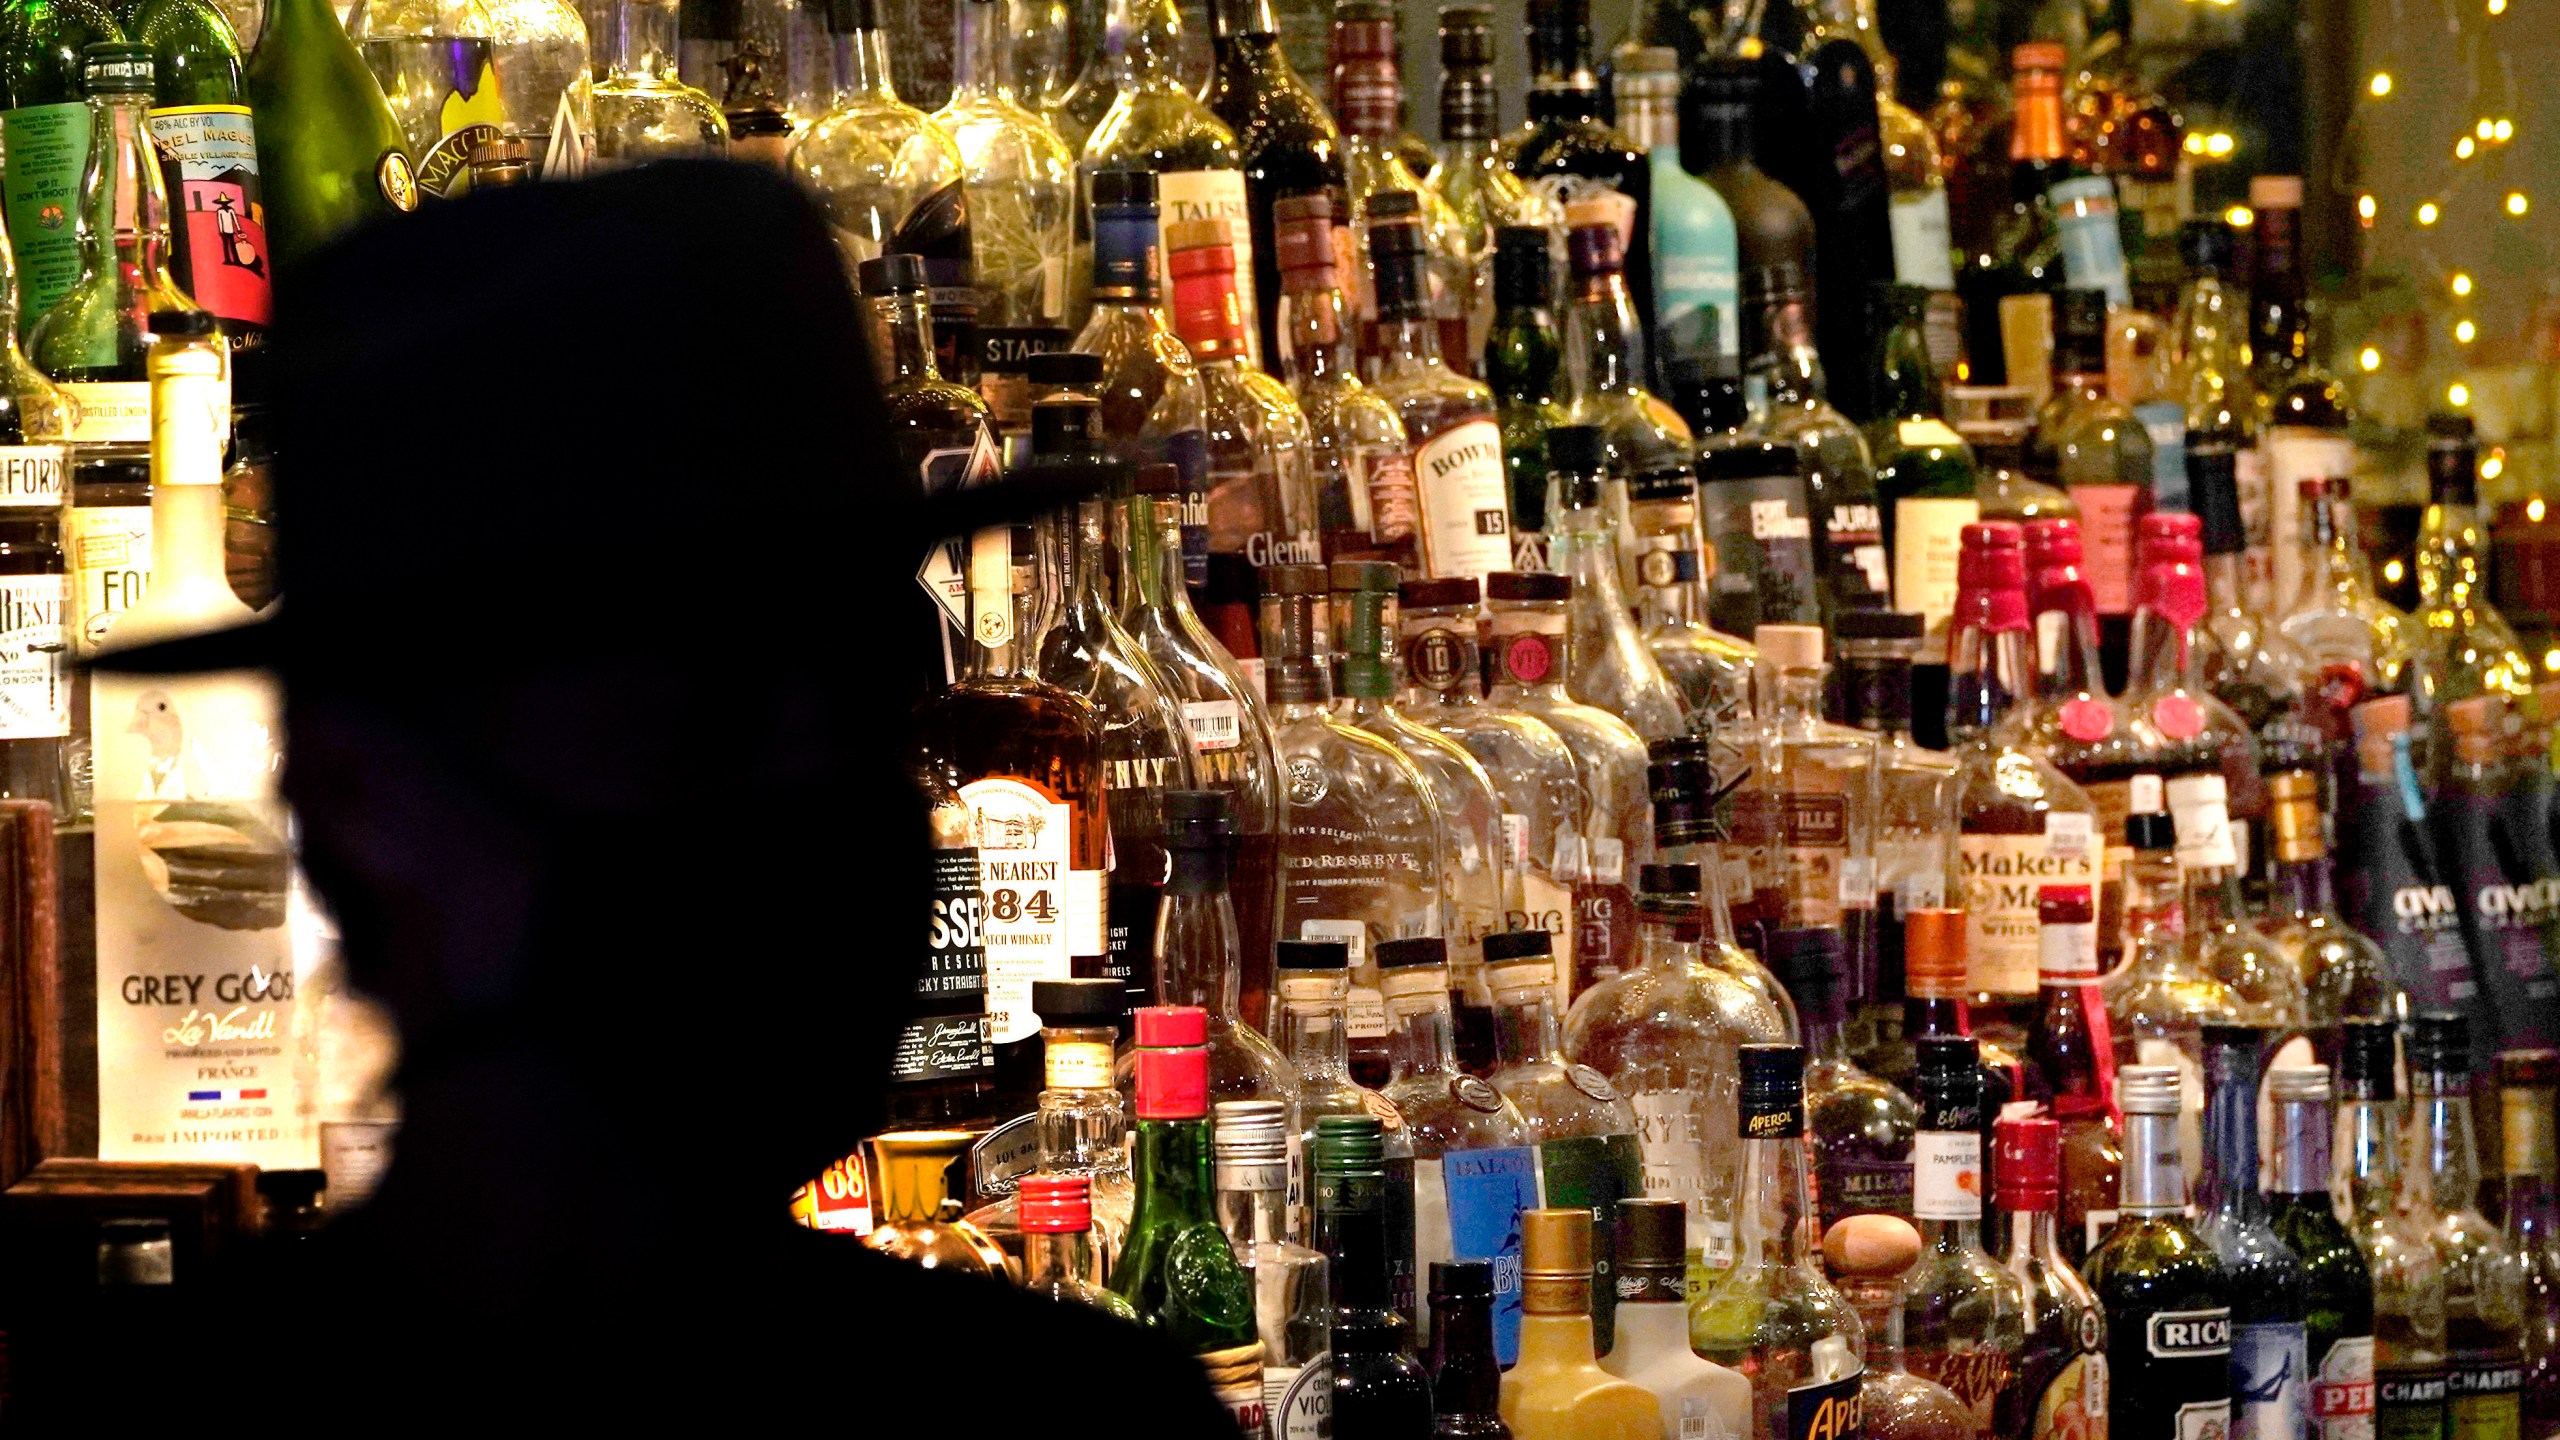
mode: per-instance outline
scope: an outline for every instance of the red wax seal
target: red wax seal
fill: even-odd
[[[2183,695],[2172,694],[2159,699],[2153,706],[2153,718],[2161,732],[2169,738],[2181,740],[2190,739],[2201,733],[2204,726],[2204,712],[2193,699]]]
[[[2104,702],[2084,697],[2065,702],[2059,709],[2060,728],[2068,738],[2081,743],[2097,743],[2107,738],[2112,729],[2112,711]]]
[[[1540,683],[1548,677],[1553,667],[1553,656],[1547,637],[1534,633],[1525,633],[1509,637],[1503,652],[1504,669],[1516,680],[1525,684]]]

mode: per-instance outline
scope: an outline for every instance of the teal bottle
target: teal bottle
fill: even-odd
[[[1678,106],[1680,84],[1676,52],[1661,47],[1622,52],[1617,84],[1620,124],[1646,151],[1652,178],[1651,222],[1655,273],[1652,331],[1659,392],[1697,432],[1708,427],[1706,392],[1714,377],[1737,375],[1740,368],[1739,238],[1732,210],[1717,190],[1685,169],[1679,141]]]

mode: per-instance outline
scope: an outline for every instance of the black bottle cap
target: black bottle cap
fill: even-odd
[[[1606,436],[1602,427],[1582,425],[1560,425],[1549,428],[1545,436],[1545,455],[1550,469],[1585,474],[1601,471],[1606,466]]]
[[[1154,209],[1158,206],[1158,179],[1154,171],[1142,169],[1105,169],[1096,172],[1092,179],[1092,204],[1096,207],[1113,206]]]
[[[2470,416],[2436,411],[2426,416],[2424,426],[2431,443],[2443,440],[2476,441],[2476,425]]]
[[[1330,593],[1330,571],[1324,565],[1292,563],[1263,566],[1260,571],[1263,592],[1267,595],[1326,595]]]
[[[1445,1301],[1491,1301],[1494,1295],[1492,1262],[1487,1260],[1432,1261],[1428,1268],[1428,1292],[1435,1308]]]
[[[1442,937],[1427,936],[1394,939],[1381,942],[1373,949],[1375,963],[1382,970],[1438,966],[1445,967],[1447,963],[1447,943]]]
[[[2237,456],[2234,448],[2226,444],[2193,444],[2184,451],[2191,501],[2201,522],[2203,550],[2209,555],[2235,555],[2244,552],[2246,540],[2237,488]]]
[[[2076,373],[2094,374],[2104,372],[2107,328],[2107,299],[2104,290],[2089,288],[2068,288],[2055,297],[2055,346],[2057,363]]]
[[[1347,971],[1349,950],[1346,942],[1330,940],[1282,939],[1276,942],[1276,969],[1293,971]]]
[[[1400,604],[1406,609],[1472,608],[1479,603],[1482,588],[1473,577],[1448,577],[1403,582],[1398,589]]]
[[[1676,464],[1649,469],[1631,478],[1628,483],[1630,499],[1648,502],[1674,502],[1694,496],[1696,489],[1695,469],[1690,465]]]
[[[1977,1130],[1981,1123],[1983,1080],[1977,1041],[1967,1036],[1926,1035],[1918,1038],[1914,1090],[1921,1111],[1919,1128],[1940,1133]]]
[[[1647,774],[1656,845],[1666,847],[1723,842],[1729,834],[1721,812],[1711,759],[1682,755],[1649,764]]]
[[[2199,1028],[2204,1049],[2257,1050],[2263,1047],[2267,1032],[2262,1026],[2232,1023],[2206,1023]]]
[[[1231,800],[1223,791],[1167,791],[1163,797],[1165,842],[1169,847],[1195,849],[1226,848],[1232,841],[1235,833]]]
[[[1776,475],[1801,474],[1801,458],[1796,446],[1782,442],[1755,440],[1705,451],[1698,457],[1697,474],[1701,483],[1723,480],[1763,478]]]
[[[1695,896],[1701,893],[1702,873],[1700,866],[1692,864],[1646,864],[1640,867],[1638,889],[1642,894]]]
[[[2219,274],[2228,271],[2235,263],[2237,252],[2236,233],[2227,222],[2219,218],[2185,220],[2180,227],[2178,246],[2181,262],[2190,272]]]
[[[1075,978],[1034,981],[1032,988],[1032,1009],[1048,1028],[1117,1028],[1126,1013],[1127,989],[1123,981],[1106,978]]]
[[[1803,1127],[1802,1095],[1805,1052],[1801,1046],[1784,1044],[1747,1044],[1740,1047],[1739,1130],[1742,1139],[1800,1139]]]
[[[1044,398],[1031,405],[1031,449],[1036,456],[1094,455],[1101,451],[1103,438],[1099,402],[1090,396],[1064,393]]]
[[[857,268],[858,286],[863,295],[884,295],[923,291],[927,285],[924,261],[920,256],[903,253],[891,253],[862,261]]]
[[[1495,304],[1498,308],[1543,307],[1551,303],[1553,292],[1553,268],[1548,232],[1544,227],[1506,226],[1496,231],[1494,261]]]
[[[1494,572],[1485,578],[1486,595],[1489,600],[1504,601],[1566,601],[1571,597],[1571,577],[1541,572]]]
[[[1070,351],[1053,351],[1032,355],[1024,363],[1024,373],[1028,382],[1035,385],[1080,388],[1098,386],[1103,378],[1103,362],[1099,355]]]
[[[1713,760],[1713,743],[1702,736],[1684,733],[1647,741],[1647,756],[1649,763],[1662,764],[1680,760]]]
[[[2338,1097],[2342,1100],[2386,1101],[2396,1098],[2395,1057],[2399,1026],[2389,1021],[2349,1021],[2341,1024],[2340,1062],[2337,1075]]]
[[[2418,1016],[2411,1028],[2408,1040],[2408,1064],[2412,1072],[2425,1071],[2433,1074],[2468,1076],[2472,1067],[2468,1016],[2453,1012],[2432,1012]]]
[[[1137,469],[1135,488],[1138,494],[1153,496],[1176,495],[1184,493],[1185,487],[1179,466],[1168,462],[1159,462],[1141,466]]]
[[[1686,1299],[1685,1207],[1682,1201],[1668,1198],[1628,1198],[1615,1202],[1615,1289],[1620,1302],[1678,1302]]]
[[[1373,230],[1382,225],[1391,225],[1407,220],[1418,219],[1421,213],[1418,197],[1413,191],[1382,191],[1371,196],[1367,209],[1367,220]],[[1418,233],[1414,240],[1415,247],[1419,249],[1420,239]]]
[[[1490,7],[1470,4],[1454,4],[1441,7],[1438,13],[1438,31],[1443,69],[1461,66],[1490,66],[1496,62],[1492,33],[1493,16]]]
[[[1553,953],[1552,936],[1544,930],[1530,929],[1489,934],[1482,940],[1482,954],[1484,962],[1489,965],[1514,961],[1549,958]]]
[[[2174,851],[2176,844],[2175,827],[2171,816],[2161,813],[2137,813],[2127,816],[2125,830],[2128,847],[2138,851]]]
[[[2465,415],[2438,413],[2427,416],[2425,427],[2428,438],[2426,462],[2430,485],[2430,503],[2466,506],[2477,505],[2477,472],[2476,431],[2471,418]]]
[[[1756,101],[1762,88],[1762,80],[1756,65],[1752,61],[1731,57],[1720,56],[1701,59],[1690,68],[1688,88],[1705,103],[1749,108]]]
[[[151,312],[148,322],[150,334],[182,337],[205,336],[219,332],[219,323],[214,315],[201,309],[191,310],[164,309]]]
[[[1926,619],[1919,614],[1879,609],[1844,609],[1834,614],[1833,625],[1834,637],[1841,640],[1908,640],[1921,638],[1926,632]]]

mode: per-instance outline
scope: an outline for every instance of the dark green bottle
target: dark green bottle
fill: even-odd
[[[126,14],[131,37],[152,51],[155,73],[148,127],[160,154],[171,211],[171,270],[180,287],[216,316],[235,345],[255,342],[270,321],[271,271],[254,122],[246,93],[241,46],[229,20],[211,0],[143,0]]]
[[[1497,230],[1494,263],[1495,308],[1483,357],[1484,379],[1496,397],[1509,486],[1515,569],[1525,572],[1545,570],[1547,465],[1544,457],[1546,430],[1566,420],[1567,409],[1562,380],[1561,330],[1552,307],[1553,276],[1549,232],[1542,226],[1517,226]]]
[[[374,216],[415,210],[419,193],[402,132],[372,74],[326,0],[275,0],[246,76],[245,96],[258,117],[256,143],[267,240],[278,264],[287,267],[340,232]]]
[[[2374,1339],[2375,1299],[2372,1272],[2353,1237],[2337,1218],[2329,1191],[2331,1146],[2330,1077],[2326,1066],[2279,1066],[2268,1073],[2268,1089],[2275,1107],[2267,1217],[2279,1238],[2300,1259],[2306,1286],[2309,1440],[2355,1440],[2375,1434]]]
[[[75,227],[79,188],[89,149],[89,114],[82,82],[83,53],[90,43],[123,41],[127,36],[107,7],[94,0],[10,0],[0,11],[0,88],[5,88],[5,111],[0,111],[0,142],[8,158],[0,199],[19,269],[19,337],[26,339],[38,321],[80,276],[80,253]]]
[[[1880,312],[1876,399],[1878,416],[1865,430],[1876,465],[1876,486],[1890,567],[1893,608],[1923,616],[1932,632],[1921,653],[1934,661],[1942,657],[1957,590],[1961,527],[1981,519],[1976,465],[1971,449],[1945,419],[1938,376],[1928,353],[1925,323],[1932,292],[1912,286],[1878,286],[1874,302]]]
[[[1367,1116],[1325,1116],[1317,1124],[1315,1168],[1315,1241],[1326,1254],[1333,1311],[1329,1343],[1332,1369],[1331,1422],[1335,1435],[1421,1440],[1432,1432],[1433,1382],[1413,1353],[1412,1328],[1393,1302],[1388,1249],[1387,1182],[1381,1121]]]
[[[2228,1433],[2231,1410],[2231,1297],[2226,1272],[2215,1251],[2185,1217],[2185,1179],[2178,1150],[2179,1078],[2174,1066],[2126,1066],[2119,1069],[2117,1090],[2126,1128],[2119,1222],[2083,1268],[2107,1315],[2111,1440],[2189,1440]]]

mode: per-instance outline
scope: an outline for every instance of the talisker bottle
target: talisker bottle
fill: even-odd
[[[2118,1093],[2128,1127],[2120,1219],[2104,1245],[2087,1261],[2086,1276],[2107,1313],[2113,1414],[2109,1432],[2119,1440],[2216,1440],[2229,1432],[2231,1409],[2231,1293],[2223,1264],[2185,1217],[2185,1174],[2178,1152],[2179,1081],[2176,1067],[2136,1065],[2120,1069]]]

